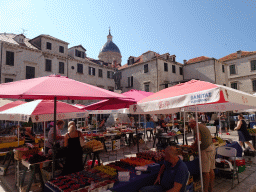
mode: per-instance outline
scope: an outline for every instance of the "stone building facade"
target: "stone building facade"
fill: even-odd
[[[48,35],[40,35],[32,39],[27,38],[21,34],[20,35],[3,33],[0,36],[0,77],[1,83],[16,81],[26,79],[34,78],[56,74],[62,75],[79,81],[97,86],[109,90],[114,91],[115,82],[113,78],[114,68],[109,64],[99,60],[96,60],[86,57],[86,49],[81,46],[81,45],[68,48],[68,43]],[[86,101],[68,101],[71,102],[82,103],[86,104]]]
[[[198,79],[203,81],[207,81],[216,84],[228,86],[227,68],[227,64],[216,59],[203,56],[200,57],[198,57],[188,60],[189,61],[184,60],[184,79],[190,80],[191,79]]]
[[[249,93],[254,94],[256,91],[256,51],[251,52],[245,51],[238,51],[236,52],[228,55],[219,59],[222,63],[223,62],[227,64],[227,66],[228,86]]]
[[[123,92],[130,91],[128,90],[134,89],[146,91],[151,92],[156,92],[160,90],[168,87],[171,83],[183,80],[183,71],[182,67],[183,65],[175,61],[175,55],[171,55],[168,53],[160,55],[152,51],[145,52],[141,56],[137,57],[130,56],[127,63],[119,68],[117,69],[122,73],[121,83],[121,87]]]

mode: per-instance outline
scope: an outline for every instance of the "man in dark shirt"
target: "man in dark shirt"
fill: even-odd
[[[162,165],[157,178],[153,186],[150,186],[144,187],[139,191],[142,192],[164,192],[162,191],[171,192],[185,192],[186,185],[188,178],[188,169],[185,163],[177,156],[177,152],[176,147],[172,146],[168,146],[165,150],[165,160],[163,165]]]

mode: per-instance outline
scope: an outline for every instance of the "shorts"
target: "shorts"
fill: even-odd
[[[224,121],[219,122],[221,123],[221,128],[227,128],[227,123],[228,122]]]
[[[213,145],[211,145],[206,149],[201,151],[201,156],[202,168],[202,172],[204,172],[209,173],[211,169],[215,169],[215,149]]]

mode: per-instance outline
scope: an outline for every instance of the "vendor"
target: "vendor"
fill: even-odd
[[[131,128],[135,127],[135,124],[134,117],[130,117],[130,121],[129,125]]]
[[[21,131],[21,136],[24,137],[25,137],[25,143],[35,143],[35,135],[32,130],[32,127],[25,127],[25,129],[23,129],[22,133]]]
[[[142,192],[150,192],[148,191],[160,192],[164,191],[171,192],[185,192],[186,185],[188,178],[189,173],[186,164],[179,158],[177,154],[177,150],[175,146],[168,146],[165,150],[165,160],[163,165],[162,165],[154,185],[150,186],[144,187],[139,191]]]
[[[99,132],[103,132],[107,130],[106,129],[105,122],[106,122],[104,118],[103,118],[99,126]]]
[[[60,120],[57,122],[56,131],[56,144],[60,147],[63,142],[60,141],[63,141],[64,138],[65,137],[61,136],[61,134],[60,130],[62,130],[64,125],[64,121]],[[52,125],[48,134],[48,141],[46,142],[45,153],[48,154],[48,151],[53,148],[54,138],[54,128]]]
[[[211,134],[209,129],[203,124],[198,124],[199,132],[199,137],[201,144],[200,143],[201,157],[202,166],[203,178],[203,184],[204,192],[213,191],[214,181],[215,175],[214,171],[215,167],[215,147],[213,146]],[[194,130],[195,134],[197,133],[196,122],[193,118],[189,122],[189,126]],[[197,148],[198,144],[198,141],[196,137],[195,143],[190,147],[194,148]]]
[[[164,118],[164,115],[161,115],[161,118],[159,122],[160,127],[164,129],[165,132],[167,132],[167,126],[164,120],[165,116]]]

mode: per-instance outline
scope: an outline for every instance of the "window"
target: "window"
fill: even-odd
[[[111,71],[107,71],[107,78],[113,79],[113,72]]]
[[[6,65],[14,66],[14,52],[6,51]]]
[[[164,63],[164,71],[168,71],[168,63]]]
[[[99,69],[98,71],[98,75],[99,77],[103,77],[102,69]]]
[[[51,50],[52,48],[52,44],[49,42],[47,42],[46,45],[46,49],[47,49]]]
[[[75,50],[75,55],[76,57],[85,58],[85,53],[81,51],[77,50]]]
[[[172,65],[172,73],[176,73],[176,66],[174,65]]]
[[[144,84],[144,90],[147,92],[149,92],[149,84]]]
[[[35,67],[27,66],[26,67],[26,79],[30,79],[35,78]]]
[[[166,88],[168,88],[168,83],[165,83],[164,86]]]
[[[184,68],[180,67],[179,68],[180,75],[183,75],[183,69]]]
[[[237,82],[233,82],[232,84],[231,82],[231,88],[236,89],[238,89]]]
[[[60,53],[64,53],[64,47],[63,46],[59,46],[59,51]]]
[[[128,77],[128,87],[130,87],[130,78],[132,77]]]
[[[226,84],[223,84],[223,86],[226,86]]]
[[[13,82],[13,79],[9,78],[5,78],[5,83],[12,82]]]
[[[83,64],[79,64],[78,62],[77,67],[77,73],[81,73],[82,75],[83,71]]]
[[[255,91],[256,93],[256,80],[253,80],[252,83],[254,93]]]
[[[222,65],[222,72],[225,73],[225,67],[226,66]]]
[[[64,62],[59,62],[59,72],[60,74],[64,74]]]
[[[235,65],[230,65],[230,75],[235,74],[236,74],[236,72]]]
[[[148,64],[145,64],[144,67],[144,73],[147,73],[148,71]]]
[[[91,75],[95,76],[95,68],[91,67],[87,68],[89,69],[88,73],[89,71],[89,75]]]
[[[252,60],[251,63],[251,71],[252,71],[256,70],[256,60]]]
[[[108,90],[114,92],[114,87],[108,87]]]
[[[128,78],[128,87],[133,87],[133,76],[129,77]]]
[[[46,59],[45,67],[45,71],[51,72],[52,70],[52,61],[48,59]]]

